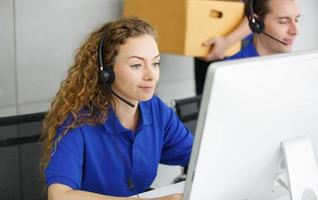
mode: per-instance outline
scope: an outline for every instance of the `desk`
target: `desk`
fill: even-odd
[[[153,198],[157,197],[164,196],[176,193],[183,193],[184,188],[185,184],[185,181],[179,183],[166,186],[159,188],[158,188],[154,190],[139,194],[139,197],[142,198]],[[290,200],[289,196],[285,196],[275,200]],[[134,196],[132,197],[136,197],[138,196]]]
[[[157,197],[164,196],[176,193],[183,193],[185,182],[182,182],[178,183],[162,187],[158,188],[154,190],[139,194],[139,197],[142,198],[153,198]],[[137,197],[136,195],[132,197]]]

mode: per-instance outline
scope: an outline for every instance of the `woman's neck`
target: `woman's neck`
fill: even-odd
[[[130,106],[123,102],[119,100],[118,100],[116,101],[115,102],[115,106],[112,107],[116,109],[114,109],[117,117],[121,123],[124,127],[133,131],[135,131],[137,128],[138,123],[139,119],[139,113],[138,104],[134,104],[136,105],[133,107]]]

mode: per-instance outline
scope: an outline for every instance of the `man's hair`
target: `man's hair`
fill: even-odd
[[[257,18],[261,20],[264,20],[266,15],[270,12],[270,5],[269,7],[270,0],[245,0],[245,15],[248,17],[252,15],[256,15]],[[250,12],[253,11],[253,13]],[[252,5],[252,10],[251,8]]]

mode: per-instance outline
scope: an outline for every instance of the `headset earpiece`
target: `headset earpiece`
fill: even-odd
[[[100,77],[103,83],[109,86],[113,83],[115,79],[115,75],[112,68],[109,66],[104,64],[103,61],[104,52],[103,51],[104,42],[106,35],[106,31],[102,36],[99,42],[98,51],[98,57],[100,69]]]
[[[249,7],[249,12],[247,18],[248,18],[250,30],[254,33],[258,34],[263,33],[265,26],[264,21],[255,16],[254,9],[254,0],[250,0]]]
[[[258,34],[262,33],[264,30],[265,26],[263,20],[257,18],[253,16],[254,17],[250,20],[249,21],[249,26],[252,32]]]
[[[100,77],[103,83],[109,86],[113,83],[115,78],[114,73],[112,69],[112,68],[105,66],[104,66],[100,73]]]

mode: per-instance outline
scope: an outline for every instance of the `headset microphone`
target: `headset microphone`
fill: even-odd
[[[135,105],[130,102],[126,100],[122,97],[117,94],[111,89],[111,85],[114,81],[115,79],[115,75],[112,68],[110,66],[106,65],[104,65],[103,60],[104,53],[103,50],[104,41],[106,36],[106,31],[101,38],[99,42],[98,51],[98,57],[100,69],[100,77],[103,83],[108,87],[109,87],[112,94],[122,101],[128,105],[132,107],[135,107]]]
[[[285,42],[269,34],[264,31],[265,27],[264,21],[254,16],[254,8],[253,10],[254,5],[254,1],[252,0],[250,0],[249,8],[249,12],[247,17],[249,22],[249,26],[252,32],[258,34],[262,33],[263,34],[272,39],[286,46],[288,46],[289,45]]]
[[[260,33],[262,33],[272,39],[286,46],[288,46],[288,44],[286,42],[282,41],[271,35],[263,31]]]
[[[132,107],[135,107],[135,105],[128,101],[123,98],[116,93],[111,89],[112,94],[116,96],[117,98],[121,100],[125,103]]]

